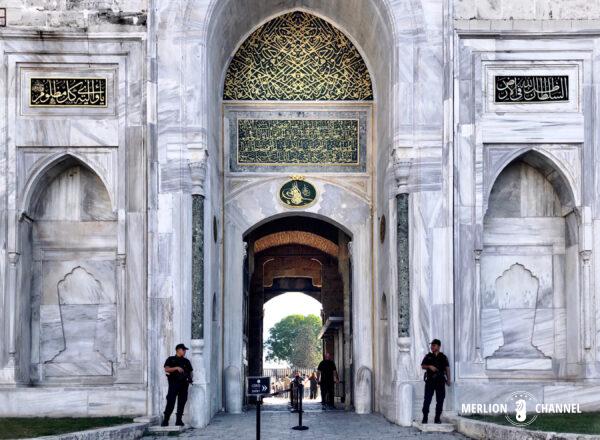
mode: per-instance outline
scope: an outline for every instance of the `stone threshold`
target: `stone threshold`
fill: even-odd
[[[599,436],[594,434],[562,433],[530,430],[513,426],[509,426],[469,419],[455,415],[448,415],[442,418],[449,421],[456,426],[457,431],[470,438],[483,440],[494,439],[527,440],[598,440]]]
[[[423,432],[443,432],[447,433],[452,432],[456,429],[455,428],[454,424],[450,423],[442,423],[438,424],[434,423],[428,423],[424,424],[415,420],[412,425],[412,426],[418,429]]]
[[[183,432],[190,428],[187,425],[182,427],[173,425],[168,426],[164,427],[159,425],[155,426],[149,426],[146,431],[147,434],[158,435],[164,435],[166,436],[174,434],[178,434]]]
[[[132,423],[128,424],[87,430],[67,433],[58,435],[45,436],[41,437],[36,437],[35,440],[134,440],[140,439],[144,434],[148,426],[148,423]],[[34,440],[33,437],[29,439],[22,439],[25,440]]]

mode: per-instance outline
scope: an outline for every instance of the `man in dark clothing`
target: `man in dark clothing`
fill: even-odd
[[[434,423],[441,423],[440,419],[443,407],[443,403],[445,396],[445,386],[450,384],[450,372],[448,358],[440,351],[441,343],[439,339],[434,339],[431,343],[431,352],[425,356],[421,364],[422,369],[426,370],[425,375],[425,390],[423,407],[422,411],[423,415],[422,423],[427,423],[430,404],[435,391],[436,397],[435,419]]]
[[[320,385],[321,390],[322,406],[323,409],[331,408],[335,408],[334,399],[334,383],[338,383],[339,379],[335,363],[331,360],[331,356],[329,353],[325,353],[324,360],[319,363],[317,370],[317,379]]]
[[[176,426],[184,426],[182,419],[184,409],[187,399],[189,385],[192,383],[193,373],[193,369],[189,360],[185,358],[186,352],[189,349],[183,344],[176,345],[176,355],[168,357],[164,364],[164,370],[168,379],[168,392],[166,398],[167,402],[161,426],[168,426],[170,417],[175,406],[175,401],[177,401]]]

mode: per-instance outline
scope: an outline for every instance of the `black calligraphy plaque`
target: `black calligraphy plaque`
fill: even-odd
[[[541,102],[569,101],[569,77],[566,75],[537,75],[533,76],[521,75],[494,76],[495,100],[496,103],[518,103]]]
[[[29,106],[34,107],[107,107],[107,78],[86,78],[30,77],[30,93]]]
[[[308,164],[317,166],[338,165],[359,166],[359,120],[325,120],[303,119],[281,120],[255,119],[238,119],[238,155],[237,162],[241,165],[285,165]]]

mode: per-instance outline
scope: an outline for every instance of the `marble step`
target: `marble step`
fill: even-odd
[[[413,421],[413,426],[423,432],[454,432],[455,428],[454,424],[450,423],[443,423],[439,424],[431,423],[423,424],[417,421]]]
[[[188,429],[188,426],[182,426],[184,427],[172,425],[164,427],[157,425],[155,426],[149,426],[147,429],[146,434],[161,435],[167,435],[178,434]]]

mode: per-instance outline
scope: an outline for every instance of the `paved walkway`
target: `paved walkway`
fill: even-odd
[[[299,439],[322,440],[400,440],[408,439],[447,440],[466,439],[461,434],[422,433],[414,428],[405,428],[392,424],[379,415],[358,415],[354,413],[341,411],[333,411],[320,413],[314,412],[304,413],[304,424],[310,428],[306,431],[296,431],[289,428],[298,424],[298,415],[282,411],[267,411],[261,413],[261,438],[265,440]],[[253,440],[255,436],[255,424],[256,416],[254,410],[240,415],[218,414],[213,420],[209,426],[204,429],[194,429],[185,431],[177,438],[194,439],[233,440]],[[164,440],[166,437],[154,437],[157,440]],[[148,440],[153,437],[143,437]]]

